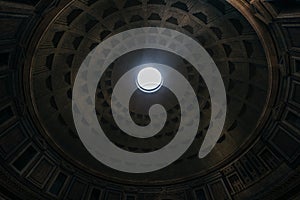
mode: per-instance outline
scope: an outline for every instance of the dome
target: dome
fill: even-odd
[[[6,199],[75,199],[139,200],[242,199],[296,199],[299,194],[299,163],[300,147],[299,124],[300,100],[299,5],[297,1],[290,1],[160,0],[96,0],[50,1],[44,0],[20,1],[0,1],[1,15],[0,88],[0,134],[1,183],[0,196]]]

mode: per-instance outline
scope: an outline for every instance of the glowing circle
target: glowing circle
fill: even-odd
[[[162,85],[163,80],[161,74],[156,68],[151,67],[148,67],[144,68],[138,73],[136,82],[139,89],[143,91],[143,92],[150,93],[157,92],[155,91],[159,90]]]

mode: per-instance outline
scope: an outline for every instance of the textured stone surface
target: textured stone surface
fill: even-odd
[[[259,0],[252,1],[220,0],[203,1],[149,0],[108,1],[85,0],[69,1],[65,0],[57,1],[14,1],[0,1],[0,28],[0,160],[1,164],[0,185],[0,197],[6,199],[181,199],[292,199],[297,196],[299,183],[299,121],[300,103],[299,97],[300,67],[299,12],[295,3],[289,5]],[[225,129],[215,149],[206,160],[197,160],[197,148],[192,148],[169,168],[150,175],[134,176],[117,172],[103,166],[91,158],[82,145],[74,128],[71,112],[72,85],[79,66],[87,54],[101,41],[121,31],[143,26],[155,26],[175,29],[192,37],[204,46],[216,63],[224,79],[229,104]],[[205,84],[188,62],[177,56],[149,50],[130,53],[119,58],[107,70],[98,85],[96,104],[99,122],[110,135],[110,140],[123,149],[135,152],[147,152],[163,146],[171,140],[176,132],[180,114],[176,99],[169,92],[168,97],[171,101],[160,100],[167,109],[169,123],[162,132],[150,140],[139,143],[127,137],[115,125],[109,107],[112,90],[119,76],[135,64],[141,62],[142,55],[149,56],[163,62],[167,62],[157,56],[162,54],[174,61],[174,67],[188,79],[198,96],[202,119],[194,146],[198,147],[205,135],[210,115],[209,96]],[[149,119],[139,102],[143,102],[145,97],[137,93],[131,107],[131,115],[136,124],[147,124]],[[128,68],[123,68],[124,63],[128,63]],[[20,166],[22,160],[27,161]],[[148,106],[155,101],[151,100]]]

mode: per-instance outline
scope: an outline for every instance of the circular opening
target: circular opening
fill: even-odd
[[[162,85],[163,80],[162,79],[161,73],[155,68],[151,67],[147,67],[145,68],[144,68],[138,73],[137,78],[137,84],[138,88],[144,92],[148,93],[152,93],[158,90],[159,90]]]

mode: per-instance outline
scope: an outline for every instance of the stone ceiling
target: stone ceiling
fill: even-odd
[[[1,25],[0,45],[4,47],[0,52],[1,59],[0,78],[0,132],[0,151],[3,176],[15,177],[9,182],[17,182],[21,199],[35,199],[38,194],[43,199],[132,199],[251,199],[255,195],[259,198],[269,196],[272,200],[272,194],[285,194],[280,188],[273,193],[271,188],[276,188],[276,180],[281,178],[282,185],[291,182],[291,191],[299,182],[299,127],[300,94],[299,63],[300,58],[299,47],[299,14],[296,2],[288,4],[268,3],[260,0],[248,1],[198,0],[123,0],[119,1],[101,0],[89,0],[59,1],[38,0],[34,1],[0,1]],[[172,53],[155,49],[145,49],[133,51],[118,58],[109,66],[99,81],[96,94],[96,111],[99,123],[110,140],[119,147],[130,152],[146,153],[159,149],[171,141],[178,130],[180,119],[180,105],[172,92],[165,88],[152,95],[136,91],[130,101],[130,114],[135,123],[143,126],[149,123],[148,111],[150,106],[157,103],[163,105],[167,112],[167,121],[164,128],[155,136],[145,139],[138,139],[130,136],[118,128],[113,118],[110,105],[113,88],[122,75],[133,67],[146,62],[154,62],[168,65],[180,72],[189,82],[195,91],[199,103],[201,119],[195,140],[186,153],[169,166],[158,171],[144,174],[134,174],[119,172],[102,164],[90,155],[81,142],[75,128],[72,115],[72,90],[77,71],[88,53],[104,40],[120,32],[141,27],[162,27],[176,30],[191,37],[203,46],[213,59],[221,74],[225,85],[228,105],[225,125],[222,134],[212,152],[202,160],[198,158],[199,147],[203,141],[210,121],[211,107],[209,92],[203,79],[186,59]],[[13,187],[8,184],[5,190],[7,195],[12,195]],[[270,188],[263,183],[267,180],[272,181],[274,185]],[[269,193],[255,192],[265,187]],[[281,177],[287,173],[286,182]]]

